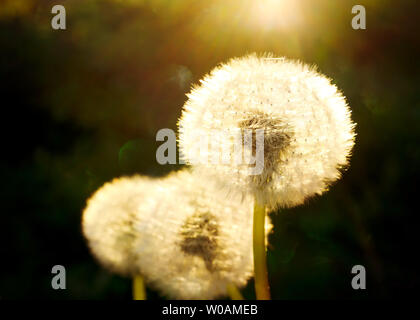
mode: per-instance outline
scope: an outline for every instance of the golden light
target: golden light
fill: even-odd
[[[299,0],[250,0],[246,1],[249,5],[249,11],[250,23],[259,28],[267,30],[284,29],[292,29],[298,27],[303,21],[303,17]]]

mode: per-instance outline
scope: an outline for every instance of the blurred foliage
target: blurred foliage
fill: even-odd
[[[417,181],[419,177],[419,66],[418,7],[415,1],[350,1],[316,0],[284,1],[281,7],[267,7],[274,1],[257,1],[129,0],[66,0],[67,30],[53,31],[50,25],[52,3],[32,0],[1,0],[0,5],[0,87],[3,147],[0,170],[3,180],[1,191],[3,207],[0,240],[1,273],[0,280],[0,298],[85,299],[131,299],[131,281],[108,273],[93,260],[81,235],[80,220],[86,199],[100,185],[116,176],[137,173],[159,176],[179,167],[157,165],[155,133],[162,128],[176,129],[176,122],[190,86],[221,61],[251,52],[270,52],[318,65],[320,71],[330,76],[347,97],[357,124],[357,142],[349,169],[327,194],[309,201],[303,206],[272,214],[275,232],[270,236],[269,267],[273,297],[290,299],[323,298],[348,298],[357,299],[410,296],[420,284],[416,262],[418,249],[417,226],[415,222]],[[50,286],[52,265],[63,264],[67,270],[67,290],[53,291]],[[367,291],[352,290],[350,269],[358,263],[367,268]],[[351,7],[356,4],[365,5],[367,13],[367,30],[351,29]],[[245,297],[254,298],[252,280],[244,291]],[[152,298],[158,298],[157,293],[149,292]]]

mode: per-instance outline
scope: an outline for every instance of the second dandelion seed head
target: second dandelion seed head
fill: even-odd
[[[206,181],[188,170],[171,173],[167,177],[153,179],[141,176],[116,179],[100,188],[89,200],[82,219],[82,229],[92,253],[102,265],[114,272],[128,276],[142,275],[148,285],[158,290],[165,296],[177,299],[210,299],[227,296],[227,286],[233,284],[241,289],[253,275],[252,234],[252,199],[233,193],[227,195],[219,190],[217,185],[210,181]],[[272,230],[268,217],[266,223],[266,235]]]

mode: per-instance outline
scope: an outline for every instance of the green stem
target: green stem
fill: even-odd
[[[231,299],[232,300],[244,300],[243,296],[242,295],[236,286],[232,284],[228,284],[230,285],[227,285],[227,289],[229,296]]]
[[[140,275],[136,275],[138,276],[134,276],[133,281],[133,300],[146,300],[146,293],[144,281],[143,277]]]
[[[254,262],[255,284],[256,300],[270,300],[270,292],[268,280],[268,276],[266,260],[265,229],[265,218],[266,210],[265,206],[260,206],[255,199],[254,209],[253,226],[253,246]]]

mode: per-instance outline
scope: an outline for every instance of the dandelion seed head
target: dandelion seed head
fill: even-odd
[[[218,184],[211,180],[205,181],[193,171],[182,170],[161,178],[152,179],[139,176],[128,178],[116,179],[100,188],[89,200],[82,219],[83,232],[93,254],[103,266],[122,275],[130,276],[141,274],[147,284],[169,298],[180,299],[211,299],[227,296],[227,285],[232,284],[242,288],[253,275],[252,227],[253,198],[234,192],[226,193],[218,189]],[[266,228],[267,236],[271,229],[271,223],[267,217]]]
[[[179,122],[179,136],[181,152],[186,162],[194,165],[203,177],[210,175],[219,180],[221,185],[228,189],[235,189],[245,194],[252,194],[257,197],[257,201],[271,208],[296,206],[309,197],[326,191],[329,185],[340,177],[340,170],[347,165],[349,156],[354,143],[354,124],[351,119],[351,113],[344,97],[330,79],[316,71],[314,68],[299,62],[281,58],[276,59],[269,55],[260,57],[256,54],[234,59],[217,67],[201,80],[199,85],[193,88],[183,109],[182,116]],[[253,133],[259,129],[264,129],[264,170],[258,175],[249,175],[249,164],[239,164],[234,161],[235,139],[228,135],[217,138],[221,150],[230,150],[230,163],[215,163],[197,160],[201,154],[196,154],[197,133],[209,132],[210,140],[216,130],[238,132],[242,133],[249,129]],[[251,144],[244,147],[250,149],[254,154],[259,145],[253,139]]]
[[[252,231],[252,215],[253,201],[238,194],[227,195],[220,192],[217,185],[209,181],[204,181],[192,172],[186,170],[177,172],[157,181],[160,201],[156,203],[156,207],[147,223],[139,222],[136,227],[137,231],[145,235],[134,250],[139,254],[137,262],[142,273],[149,284],[170,298],[181,299],[212,299],[227,296],[227,284],[233,284],[242,288],[253,274]],[[271,223],[267,220],[267,235],[271,228]]]
[[[142,235],[136,232],[133,226],[142,220],[146,220],[150,212],[141,209],[142,207],[147,207],[148,199],[151,199],[150,194],[153,185],[150,178],[137,176],[129,178],[123,178],[115,179],[111,182],[105,184],[93,194],[88,201],[82,217],[82,230],[92,253],[103,266],[112,271],[125,276],[138,274],[138,268],[136,264],[136,255],[133,250],[134,244]],[[141,211],[141,216],[137,213]]]

